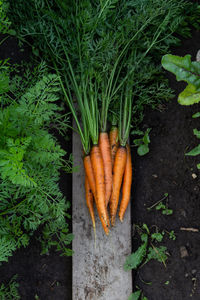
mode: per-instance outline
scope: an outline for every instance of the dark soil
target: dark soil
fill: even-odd
[[[200,181],[199,171],[196,167],[199,158],[185,156],[185,153],[198,145],[198,140],[193,135],[193,128],[199,128],[199,119],[192,119],[192,114],[200,110],[200,106],[198,105],[187,107],[180,106],[177,102],[177,96],[175,99],[166,105],[164,111],[154,111],[148,112],[144,122],[144,128],[152,128],[150,135],[151,141],[149,154],[143,157],[138,157],[135,150],[133,151],[134,169],[132,217],[132,223],[141,225],[145,222],[151,231],[174,230],[176,235],[175,242],[166,236],[161,244],[167,247],[169,255],[166,265],[153,260],[146,264],[133,274],[133,279],[134,291],[138,287],[142,289],[148,300],[187,300],[189,299],[200,300],[200,232],[182,231],[180,227],[191,228],[199,228],[200,220],[200,201],[199,197]],[[191,54],[194,61],[200,44],[200,34],[197,32],[193,32],[193,38],[182,42],[181,48],[172,50],[173,54],[180,55]],[[165,192],[169,194],[167,203],[169,208],[173,209],[173,214],[169,216],[164,215],[159,211],[146,209],[162,198]],[[166,75],[169,79],[170,85],[175,91],[177,95],[184,89],[184,83],[177,83],[174,76],[166,72]],[[133,250],[137,249],[138,245],[138,238],[133,238]],[[181,249],[186,249],[186,257],[181,258]]]
[[[200,300],[200,232],[182,231],[180,227],[199,228],[200,203],[199,199],[200,179],[196,165],[198,158],[187,157],[183,154],[198,144],[198,140],[193,135],[193,128],[198,128],[199,119],[192,119],[192,114],[200,110],[200,106],[183,107],[178,104],[176,98],[163,106],[164,110],[147,112],[143,127],[152,129],[150,135],[151,141],[149,154],[143,157],[138,156],[134,147],[133,150],[134,176],[133,184],[132,209],[132,223],[141,225],[146,222],[150,230],[169,231],[174,230],[176,235],[176,241],[171,240],[165,235],[162,245],[167,247],[169,255],[166,265],[155,261],[151,261],[133,273],[133,282],[134,290],[138,287],[142,289],[148,300]],[[72,300],[71,258],[61,257],[53,251],[48,255],[40,255],[40,243],[33,237],[31,244],[25,249],[20,249],[9,259],[9,263],[4,263],[0,269],[0,279],[7,282],[14,274],[18,274],[19,289],[22,300],[34,300],[36,295],[42,300]],[[25,47],[25,51],[20,53],[15,39],[11,38],[4,43],[4,47],[0,49],[0,59],[11,57],[13,62],[19,63],[23,59],[28,59],[29,49]],[[183,41],[181,48],[172,50],[173,54],[183,55],[190,53],[194,59],[200,44],[200,36],[198,32],[193,32],[193,38]],[[162,198],[164,193],[168,193],[168,207],[174,210],[172,216],[166,216],[154,209],[148,211],[147,209]],[[71,199],[71,175],[61,174],[61,188],[69,200]],[[184,84],[176,82],[173,75],[166,73],[169,79],[170,85],[178,94],[183,89]],[[133,251],[139,246],[138,236],[133,236]],[[181,247],[185,247],[187,256],[183,259],[181,255]],[[71,144],[60,141],[67,146],[68,154],[71,150]],[[193,179],[194,173],[198,176]]]

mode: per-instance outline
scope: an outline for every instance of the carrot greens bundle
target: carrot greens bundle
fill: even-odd
[[[95,229],[94,210],[94,204],[96,205],[99,217],[107,235],[109,231],[109,212],[112,226],[114,225],[118,207],[120,190],[122,186],[122,198],[119,209],[119,217],[122,222],[128,204],[130,200],[130,192],[132,177],[132,170],[130,149],[127,143],[130,129],[131,115],[144,107],[143,103],[155,103],[158,99],[167,98],[170,90],[163,89],[163,81],[158,84],[151,83],[160,69],[153,64],[159,53],[178,41],[172,35],[185,18],[185,9],[190,6],[185,1],[169,0],[153,0],[149,1],[143,0],[130,1],[108,0],[95,1],[87,0],[66,1],[58,0],[31,0],[27,3],[21,0],[11,2],[11,17],[20,21],[20,32],[22,40],[29,36],[34,37],[34,47],[40,51],[49,65],[53,65],[57,73],[65,100],[72,113],[82,144],[84,155],[83,160],[85,172],[86,201]],[[149,85],[153,85],[153,96]],[[113,115],[115,120],[114,125],[112,119]],[[132,106],[133,95],[135,100]],[[159,87],[162,92],[158,93]],[[109,136],[107,132],[111,129]]]

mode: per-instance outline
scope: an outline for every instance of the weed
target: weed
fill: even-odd
[[[173,214],[173,210],[171,209],[169,209],[168,204],[168,195],[169,197],[168,193],[165,193],[162,198],[151,206],[146,209],[148,210],[152,210],[152,208],[154,208],[158,211],[161,211],[163,215],[171,215]],[[167,203],[163,203],[164,200]]]
[[[147,225],[143,224],[142,228],[141,228],[137,226],[140,236],[142,244],[141,245],[137,250],[127,257],[124,266],[125,271],[127,271],[133,269],[137,269],[138,267],[147,263],[151,260],[157,260],[158,262],[162,262],[166,267],[167,253],[167,248],[163,246],[156,246],[155,247],[154,242],[158,242],[158,243],[162,242],[164,234],[164,230],[162,233],[156,232],[158,233],[151,233]]]
[[[137,130],[138,131],[134,130],[130,133],[133,135],[141,135],[142,137],[138,139],[134,139],[133,142],[138,148],[137,151],[138,155],[142,156],[148,153],[149,152],[149,148],[150,140],[149,134],[151,130],[151,128],[147,128],[147,130],[145,132]]]

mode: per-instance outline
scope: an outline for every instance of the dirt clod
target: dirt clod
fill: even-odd
[[[188,252],[185,246],[181,246],[180,249],[181,258],[184,258],[189,256]]]

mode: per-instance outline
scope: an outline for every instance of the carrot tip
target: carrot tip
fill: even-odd
[[[115,217],[111,218],[111,225],[114,226],[115,226],[115,218],[113,218]]]

